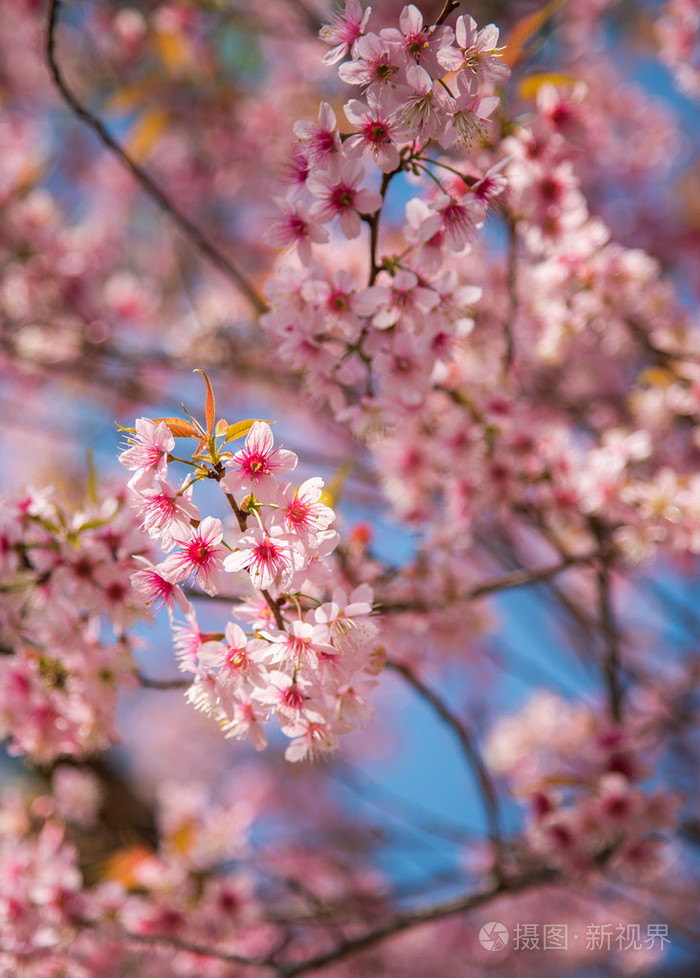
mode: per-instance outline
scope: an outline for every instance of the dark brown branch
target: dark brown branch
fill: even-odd
[[[343,940],[333,948],[301,961],[289,964],[275,964],[271,956],[256,958],[250,958],[230,952],[218,951],[206,946],[167,935],[146,935],[127,931],[124,936],[129,940],[151,946],[163,945],[176,950],[230,963],[257,968],[274,970],[277,978],[293,978],[349,957],[406,930],[450,916],[467,912],[487,903],[502,894],[519,892],[560,881],[560,874],[558,870],[548,867],[542,867],[519,876],[500,881],[487,888],[470,893],[453,900],[440,903],[400,915],[386,923],[355,937]],[[85,921],[83,926],[99,931],[99,922]]]
[[[76,116],[92,129],[103,143],[127,168],[144,191],[171,219],[202,254],[214,265],[234,282],[256,311],[261,314],[267,310],[267,305],[245,277],[218,248],[211,243],[191,220],[183,214],[147,172],[129,156],[117,140],[111,135],[102,122],[83,105],[69,88],[57,61],[55,36],[62,0],[49,0],[48,26],[46,40],[46,55],[49,68],[56,87]]]
[[[163,945],[173,949],[220,960],[228,963],[263,968],[270,968],[275,967],[269,959],[251,958],[230,952],[215,951],[206,946],[167,935],[162,936],[142,934],[127,931],[125,935],[127,939],[147,945]]]
[[[267,589],[260,589],[275,619],[277,627],[282,631],[286,630],[285,622],[281,614],[279,600],[274,600]]]
[[[388,938],[414,927],[453,915],[470,911],[505,893],[512,893],[555,882],[560,878],[557,870],[545,867],[519,877],[497,883],[486,889],[474,892],[450,901],[401,915],[386,924],[353,938],[349,938],[337,947],[291,966],[280,965],[277,970],[278,978],[293,978],[341,960],[384,941]]]
[[[461,0],[446,0],[444,6],[435,23],[435,27],[442,25],[452,12],[457,9],[460,5]]]
[[[143,688],[162,690],[179,689],[187,688],[190,684],[190,681],[186,679],[160,680],[149,678],[138,672],[138,681]]]
[[[608,530],[604,523],[593,516],[589,521],[589,525],[598,542],[601,553],[600,565],[597,571],[597,583],[600,624],[604,645],[603,669],[608,689],[610,715],[617,724],[622,720],[622,701],[621,668],[618,630],[613,607],[610,568],[613,552],[608,537]]]
[[[507,267],[507,279],[508,309],[504,326],[505,338],[505,350],[503,364],[503,378],[507,379],[513,364],[515,353],[514,329],[518,306],[517,285],[517,228],[515,218],[509,212],[506,217],[508,236]]]
[[[518,569],[475,587],[464,596],[464,600],[474,600],[500,591],[545,581],[550,578],[573,566],[589,563],[597,557],[597,552],[580,556],[567,556],[557,563],[538,570],[531,570],[527,568]],[[430,610],[435,605],[408,602],[379,604],[377,608],[378,612],[414,611]]]
[[[368,284],[373,285],[381,266],[377,265],[377,254],[379,222],[382,208],[380,207],[371,217],[365,218],[370,228],[370,274]],[[383,202],[390,183],[394,175],[399,172],[400,166],[397,170],[383,174],[380,192]]]
[[[622,689],[620,679],[620,660],[617,630],[614,614],[612,601],[610,572],[608,564],[604,560],[597,574],[600,615],[605,645],[605,651],[603,666],[608,689],[610,713],[614,721],[618,723],[622,721]]]
[[[247,527],[247,517],[240,508],[232,494],[225,492],[225,496],[237,519],[240,531],[245,531]]]
[[[453,731],[459,742],[465,757],[481,793],[490,838],[497,859],[501,851],[502,843],[498,813],[498,805],[495,787],[469,732],[465,726],[449,709],[440,697],[420,680],[411,669],[400,663],[388,661],[386,666],[396,672],[430,705],[445,724]]]

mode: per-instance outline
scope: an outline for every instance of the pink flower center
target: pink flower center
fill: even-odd
[[[257,479],[262,476],[270,474],[271,470],[269,463],[269,456],[258,452],[252,452],[245,458],[241,464],[241,470],[250,478]]]
[[[188,557],[192,564],[198,567],[204,566],[211,558],[211,548],[199,537],[195,537],[188,545],[186,551]]]
[[[285,706],[295,710],[300,710],[303,705],[303,698],[295,685],[291,685],[283,694],[283,703]]]
[[[225,662],[227,666],[233,670],[243,670],[247,664],[247,657],[245,649],[240,649],[229,646],[226,650],[225,657]]]
[[[355,195],[355,191],[353,187],[344,184],[340,184],[334,187],[331,196],[331,203],[337,211],[345,210],[351,207],[353,203]]]
[[[287,522],[293,526],[298,527],[308,523],[309,519],[309,506],[301,501],[296,497],[289,507],[286,514]]]
[[[273,541],[266,537],[264,541],[255,548],[253,563],[261,567],[266,567],[276,576],[285,569],[287,562],[287,556],[285,552],[275,545]]]
[[[419,53],[423,49],[429,46],[428,38],[425,32],[418,32],[409,35],[405,38],[404,45],[404,49],[409,53],[415,55]]]
[[[319,131],[314,139],[316,152],[321,155],[326,155],[334,152],[335,148],[333,133],[329,131]]]
[[[367,121],[363,127],[362,132],[366,140],[373,146],[377,146],[388,141],[387,124],[373,119]]]

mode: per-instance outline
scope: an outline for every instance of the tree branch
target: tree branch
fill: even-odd
[[[147,677],[140,673],[137,673],[137,677],[140,684],[143,688],[162,690],[181,689],[186,688],[191,684],[189,680],[185,679],[161,680],[154,679]]]
[[[605,649],[605,653],[603,665],[608,689],[610,713],[614,721],[618,724],[622,719],[622,690],[620,680],[620,660],[617,630],[612,603],[610,570],[607,562],[603,561],[597,575],[598,585],[599,604]]]
[[[461,0],[445,0],[444,6],[436,21],[434,26],[439,26],[443,24],[450,14],[460,6]]]
[[[597,518],[591,518],[588,523],[598,542],[601,553],[600,565],[597,571],[598,604],[604,647],[603,669],[608,689],[610,715],[617,724],[622,721],[622,689],[620,675],[621,666],[617,625],[612,601],[610,567],[612,552],[607,537],[608,532],[604,524]]]
[[[474,600],[500,591],[545,581],[550,578],[573,566],[589,563],[600,555],[596,552],[580,556],[567,556],[557,563],[537,570],[531,570],[527,568],[518,569],[476,586],[464,596],[464,600]],[[380,612],[421,611],[436,607],[432,605],[409,602],[379,604],[376,609]]]
[[[420,680],[406,665],[388,660],[387,666],[399,674],[431,707],[456,736],[481,793],[490,839],[495,851],[497,861],[502,848],[502,842],[499,822],[497,797],[495,787],[479,753],[466,727],[449,709],[440,697]]]
[[[507,270],[508,309],[504,326],[505,334],[505,350],[503,364],[503,376],[506,380],[513,364],[515,353],[514,329],[518,306],[517,285],[517,228],[515,219],[510,213],[506,213],[506,220],[508,235]]]
[[[501,894],[517,892],[549,883],[556,882],[560,875],[557,870],[546,867],[506,881],[500,881],[489,887],[449,901],[401,915],[386,924],[353,938],[347,939],[337,947],[291,966],[280,965],[277,970],[277,978],[293,978],[341,960],[381,942],[394,935],[419,925],[471,910],[488,902]]]
[[[53,80],[64,100],[78,117],[95,132],[103,144],[124,164],[147,195],[163,210],[190,241],[208,260],[233,281],[257,312],[261,314],[267,311],[268,306],[247,279],[218,248],[213,245],[193,222],[181,212],[167,195],[141,166],[133,160],[109,132],[101,121],[82,104],[69,88],[57,61],[55,36],[62,0],[49,0],[48,24],[46,39],[46,57]]]

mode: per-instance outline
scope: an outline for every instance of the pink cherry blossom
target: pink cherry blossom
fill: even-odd
[[[398,167],[400,158],[396,143],[398,136],[398,128],[394,120],[395,107],[386,96],[375,97],[370,92],[366,104],[354,99],[345,104],[344,111],[349,122],[359,131],[347,140],[343,146],[346,153],[370,151],[381,170],[387,174]]]
[[[241,488],[259,494],[274,485],[274,476],[293,470],[297,463],[297,456],[291,451],[280,448],[274,449],[274,437],[270,427],[266,422],[256,421],[245,439],[244,447],[234,454],[227,466],[226,475],[220,482],[228,492],[237,493]]]
[[[264,233],[263,238],[270,245],[281,248],[295,247],[303,264],[309,264],[312,259],[312,243],[325,243],[329,239],[328,231],[319,223],[314,222],[309,216],[305,206],[299,203],[293,204],[286,200],[277,197],[275,201],[282,213],[282,217],[274,221]]]
[[[295,487],[288,483],[281,487],[282,502],[280,506],[286,530],[290,533],[297,534],[304,538],[314,538],[319,532],[327,529],[335,521],[335,515],[332,509],[320,501],[323,493],[323,480],[317,477],[306,480],[301,486]]]
[[[175,447],[175,441],[167,426],[163,422],[158,423],[146,418],[136,419],[134,434],[127,436],[131,446],[121,453],[119,460],[127,469],[135,471],[128,485],[133,488],[150,485],[154,478],[165,480],[167,475],[168,455]]]
[[[492,23],[481,29],[477,29],[477,24],[471,16],[463,15],[457,19],[455,30],[455,38],[459,50],[447,47],[440,50],[437,55],[441,65],[449,71],[469,70],[475,74],[480,82],[490,82],[501,84],[507,81],[510,76],[510,69],[501,58],[498,46],[499,31]]]
[[[431,28],[424,26],[423,15],[414,4],[404,6],[399,18],[399,28],[385,28],[379,33],[382,38],[400,44],[406,56],[425,68],[434,78],[441,74],[440,66],[436,54],[442,48],[451,44],[454,38],[454,33],[451,27],[445,26]]]
[[[306,183],[315,200],[310,211],[311,216],[323,222],[328,222],[337,216],[342,231],[347,238],[355,238],[360,234],[361,226],[360,214],[371,214],[381,207],[382,199],[379,193],[359,187],[365,170],[359,161],[347,159],[342,164],[336,174],[323,172],[314,174]]]
[[[247,569],[255,588],[266,589],[274,585],[282,590],[290,585],[295,572],[300,568],[302,561],[299,545],[288,536],[281,527],[272,525],[268,531],[261,527],[254,527],[249,530],[239,539],[236,551],[225,557],[224,567],[229,573]]]
[[[223,527],[221,521],[212,517],[205,517],[196,529],[191,528],[189,532],[183,528],[177,528],[171,535],[181,549],[169,555],[161,564],[162,574],[175,583],[188,579],[194,575],[195,581],[209,594],[215,594],[219,587],[219,572],[224,565],[224,556],[229,551],[221,543],[223,536]]]
[[[322,167],[327,168],[340,162],[341,146],[335,114],[328,102],[321,102],[319,110],[318,124],[302,121],[295,123],[294,130],[295,134],[300,140],[302,150],[312,167]]]
[[[363,33],[371,13],[371,7],[367,7],[363,12],[360,0],[345,0],[343,11],[332,16],[329,23],[324,25],[319,32],[320,39],[326,44],[333,45],[332,49],[323,57],[323,63],[327,65],[335,65],[344,58],[357,40]]]
[[[406,71],[406,79],[411,92],[398,109],[395,117],[401,131],[402,138],[407,140],[414,139],[425,140],[438,137],[444,127],[446,106],[445,99],[427,71],[417,64],[413,64]]]

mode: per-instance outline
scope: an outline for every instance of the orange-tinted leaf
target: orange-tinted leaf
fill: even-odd
[[[140,883],[136,872],[140,864],[152,856],[152,852],[143,845],[134,845],[117,851],[102,864],[100,874],[101,879],[112,880],[120,883],[127,889],[135,889],[139,887]]]
[[[136,120],[131,128],[127,142],[127,150],[130,156],[138,160],[142,160],[146,158],[160,135],[167,126],[169,119],[169,113],[163,109],[155,108],[143,112]]]
[[[150,82],[140,82],[134,84],[121,86],[115,93],[109,96],[102,105],[103,111],[110,113],[116,113],[121,114],[133,111],[143,104],[145,99],[153,93],[154,85]]]
[[[209,380],[205,372],[197,367],[194,372],[200,373],[204,378],[207,388],[207,396],[205,410],[205,414],[207,430],[207,434],[211,436],[214,430],[215,420],[215,403],[213,390]]]
[[[523,60],[526,55],[525,49],[530,41],[544,25],[564,4],[567,0],[549,0],[542,8],[518,20],[511,30],[505,41],[506,49],[503,55],[504,62],[512,68]]]
[[[541,87],[546,84],[558,86],[573,86],[579,80],[574,76],[563,73],[551,72],[553,73],[538,73],[532,74],[521,80],[519,87],[519,93],[522,98],[527,99],[534,98]]]
[[[656,366],[644,370],[639,376],[639,381],[646,386],[664,389],[668,388],[677,379],[673,373],[667,369]]]
[[[249,433],[253,425],[258,421],[263,421],[268,424],[274,424],[275,422],[264,419],[247,419],[228,426],[226,433],[226,442],[244,437]]]
[[[195,61],[194,51],[191,41],[184,31],[163,29],[155,32],[154,43],[157,54],[171,76],[177,77],[188,73]]]
[[[168,428],[174,437],[192,437],[201,438],[201,432],[197,429],[193,423],[184,419],[173,417],[153,418],[154,423],[164,423]]]
[[[167,841],[172,849],[181,856],[187,855],[192,849],[197,836],[195,825],[191,822],[184,822],[173,832],[168,836]]]

